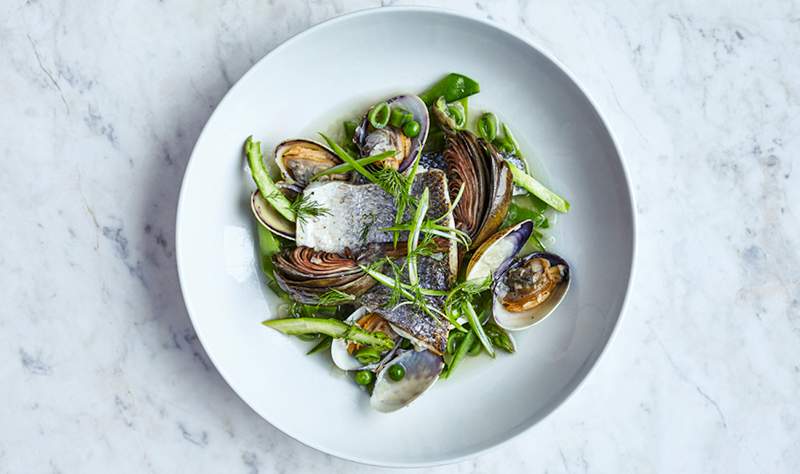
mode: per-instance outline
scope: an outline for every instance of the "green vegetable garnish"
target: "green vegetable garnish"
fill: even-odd
[[[480,342],[486,350],[490,357],[495,357],[495,351],[489,339],[481,326],[478,316],[475,311],[474,308],[470,302],[466,302],[462,304],[463,312],[469,323],[471,329],[475,334]]]
[[[324,134],[320,133],[320,134],[334,153],[343,161],[351,165],[353,169],[354,169],[371,182],[375,184],[379,184],[376,180],[375,176],[370,172],[345,150],[330,138]]]
[[[450,73],[436,83],[426,91],[419,95],[425,104],[429,106],[439,97],[443,96],[447,102],[454,102],[479,92],[480,88],[479,84],[469,77],[456,73]]]
[[[451,117],[455,126],[455,130],[462,130],[466,125],[467,120],[466,113],[462,104],[458,102],[447,105],[446,110],[447,115]]]
[[[485,324],[484,329],[486,333],[493,345],[507,352],[512,353],[516,350],[509,334],[504,330],[492,322]]]
[[[567,212],[570,206],[568,202],[532,177],[509,162],[508,165],[512,173],[513,182],[540,199],[556,210],[563,213]]]
[[[252,176],[261,194],[267,201],[271,205],[284,217],[288,220],[294,222],[296,221],[296,215],[292,208],[292,204],[279,190],[271,178],[264,164],[261,149],[261,143],[253,141],[253,137],[249,136],[245,143],[244,148]]]
[[[410,138],[413,138],[419,135],[420,131],[420,124],[413,120],[412,120],[405,123],[403,127],[403,134]]]
[[[452,359],[444,371],[442,372],[441,377],[445,379],[449,377],[468,352],[476,339],[473,331],[470,331],[464,334],[463,338],[456,344],[455,351],[452,355]]]
[[[323,336],[319,342],[311,349],[305,355],[312,355],[319,352],[324,350],[330,347],[331,345],[332,338],[328,336]]]
[[[408,251],[407,264],[408,268],[409,280],[410,285],[417,286],[419,282],[417,267],[416,257],[414,253],[418,245],[421,226],[424,219],[427,213],[429,202],[429,189],[426,187],[421,196],[417,205],[412,222],[412,227],[408,239],[407,247]]]
[[[479,120],[477,126],[478,135],[489,143],[493,142],[497,136],[498,120],[495,114],[491,113],[484,113]]]
[[[403,379],[405,375],[405,369],[402,365],[398,364],[392,364],[388,369],[388,375],[391,380],[395,381],[399,381]]]
[[[280,252],[281,244],[277,237],[270,231],[262,225],[257,225],[259,252],[260,261],[262,270],[267,277],[272,282],[274,282],[274,273],[272,256]]]
[[[369,332],[357,326],[352,326],[336,319],[328,319],[308,317],[269,320],[263,321],[262,324],[288,335],[321,334],[335,338],[339,338],[360,344],[384,350],[392,349],[394,343],[384,332]]]
[[[377,129],[382,129],[389,123],[391,112],[389,105],[385,102],[383,102],[372,107],[368,113],[368,120],[373,127]]]
[[[391,112],[389,123],[392,127],[400,128],[407,122],[413,119],[413,114],[399,107],[392,107]]]
[[[372,372],[368,370],[362,370],[356,372],[354,376],[355,382],[359,385],[365,386],[370,384],[373,380],[374,376]]]
[[[381,351],[373,347],[364,347],[355,352],[354,356],[359,362],[366,365],[375,363],[381,361]]]
[[[482,351],[483,346],[482,345],[479,340],[475,340],[472,345],[469,349],[467,355],[471,356],[469,357],[474,357],[479,355]]]
[[[325,206],[303,194],[298,194],[295,200],[291,203],[290,208],[295,214],[297,222],[306,222],[307,218],[314,217],[330,214],[330,210]]]
[[[356,128],[358,127],[358,123],[352,120],[348,120],[343,122],[343,127],[345,140],[351,143],[354,137]]]
[[[548,208],[547,204],[535,197],[528,195],[524,196],[518,196],[513,198],[501,227],[502,228],[513,226],[525,220],[531,220],[536,228],[544,229],[549,227],[549,222],[544,211]]]
[[[343,174],[354,169],[352,165],[345,162],[322,171],[312,176],[311,181],[313,181],[325,176],[336,174]],[[397,151],[393,150],[386,150],[388,151],[366,157],[357,159],[354,160],[362,166],[366,166],[375,162],[383,160],[394,155]]]

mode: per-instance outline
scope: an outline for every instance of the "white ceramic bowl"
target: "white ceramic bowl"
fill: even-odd
[[[632,270],[634,247],[634,217],[632,199],[622,160],[608,129],[592,102],[556,61],[531,44],[488,23],[451,13],[421,8],[391,8],[362,11],[324,22],[289,40],[262,59],[232,88],[209,120],[194,149],[182,186],[177,219],[177,260],[183,294],[196,331],[211,360],[236,393],[260,415],[289,436],[316,449],[354,461],[387,466],[418,466],[447,463],[467,458],[507,440],[536,424],[569,396],[584,379],[607,344],[621,314]],[[553,250],[571,262],[573,281],[568,297],[552,316],[524,333],[517,333],[518,352],[512,356],[468,359],[449,380],[441,381],[409,407],[389,415],[370,411],[367,396],[323,356],[305,356],[308,344],[260,326],[260,322],[275,315],[278,300],[265,287],[255,259],[254,222],[249,213],[247,194],[252,184],[243,172],[242,143],[251,134],[263,141],[266,154],[281,140],[337,126],[341,117],[391,94],[420,91],[447,72],[458,71],[480,81],[482,92],[471,100],[471,105],[494,111],[511,125],[526,154],[536,157],[534,170],[571,201],[572,210],[557,221]]]

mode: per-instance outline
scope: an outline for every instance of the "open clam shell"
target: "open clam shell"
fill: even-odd
[[[427,350],[420,351],[410,350],[401,353],[378,372],[370,401],[371,407],[380,412],[391,412],[407,406],[431,387],[438,379],[444,366],[443,358]],[[395,364],[400,364],[405,370],[405,376],[400,381],[393,381],[388,375],[389,368]]]
[[[313,176],[341,163],[340,159],[326,146],[313,140],[303,139],[292,139],[280,143],[275,150],[275,161],[286,183],[296,183],[302,188],[308,184]],[[335,179],[344,180],[348,177],[343,174],[335,174],[321,179]]]
[[[290,240],[295,240],[296,225],[284,217],[262,196],[257,189],[251,196],[251,209],[257,221],[275,234]]]
[[[513,258],[524,246],[530,237],[533,230],[533,224],[531,220],[525,220],[513,226],[501,230],[490,237],[475,251],[466,268],[466,280],[479,282],[489,277],[502,272],[507,268]]]
[[[493,315],[495,323],[508,331],[517,331],[526,329],[543,320],[555,310],[567,294],[571,282],[569,265],[560,257],[554,254],[543,252],[537,252],[512,261],[503,272],[497,272],[493,292]]]
[[[361,151],[362,156],[368,156],[391,149],[403,150],[403,156],[398,159],[399,163],[397,167],[398,171],[403,171],[409,167],[421,152],[427,139],[430,125],[430,119],[427,107],[417,95],[402,95],[385,100],[390,107],[399,107],[411,113],[414,119],[420,126],[419,134],[415,137],[410,138],[404,136],[402,130],[389,126],[376,131],[370,124],[366,113],[355,132],[354,141]]]

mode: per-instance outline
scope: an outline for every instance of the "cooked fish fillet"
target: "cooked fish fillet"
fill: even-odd
[[[314,182],[304,190],[304,195],[307,199],[315,201],[327,208],[329,212],[319,216],[308,218],[297,225],[296,240],[297,246],[307,246],[321,251],[341,253],[348,249],[355,250],[371,243],[385,243],[393,241],[393,233],[381,229],[394,225],[396,206],[395,199],[375,184],[353,184],[336,181]],[[429,219],[437,218],[446,212],[450,204],[445,174],[438,169],[420,173],[415,178],[411,194],[418,197],[427,186],[430,194],[430,205],[427,215]],[[401,233],[401,241],[406,239]]]
[[[449,329],[449,322],[443,318],[430,316],[414,305],[403,301],[392,307],[387,306],[391,298],[392,290],[385,286],[377,285],[361,297],[361,303],[371,311],[378,314],[406,334],[411,336],[428,349],[438,354],[442,354],[445,350]],[[428,289],[447,290],[453,277],[446,255],[442,253],[429,257],[419,257],[418,262],[418,272],[421,286]],[[430,306],[441,309],[444,297],[427,297]],[[398,259],[396,264],[403,266],[403,259]],[[407,282],[407,273],[402,279]]]

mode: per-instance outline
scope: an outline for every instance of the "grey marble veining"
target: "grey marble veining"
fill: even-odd
[[[315,23],[348,11],[402,1],[191,1],[83,2],[18,0],[0,5],[0,310],[0,473],[183,472],[373,472],[372,468],[337,460],[297,443],[258,418],[232,392],[210,364],[194,334],[180,296],[174,262],[174,218],[179,183],[191,149],[206,119],[227,90],[254,62],[285,39]],[[582,389],[544,422],[513,441],[475,461],[435,469],[443,473],[526,472],[799,472],[800,464],[800,180],[797,169],[800,138],[800,5],[791,1],[479,1],[474,3],[449,0],[439,4],[495,21],[545,46],[577,75],[609,119],[625,153],[636,193],[639,228],[638,268],[629,307],[613,343]]]

